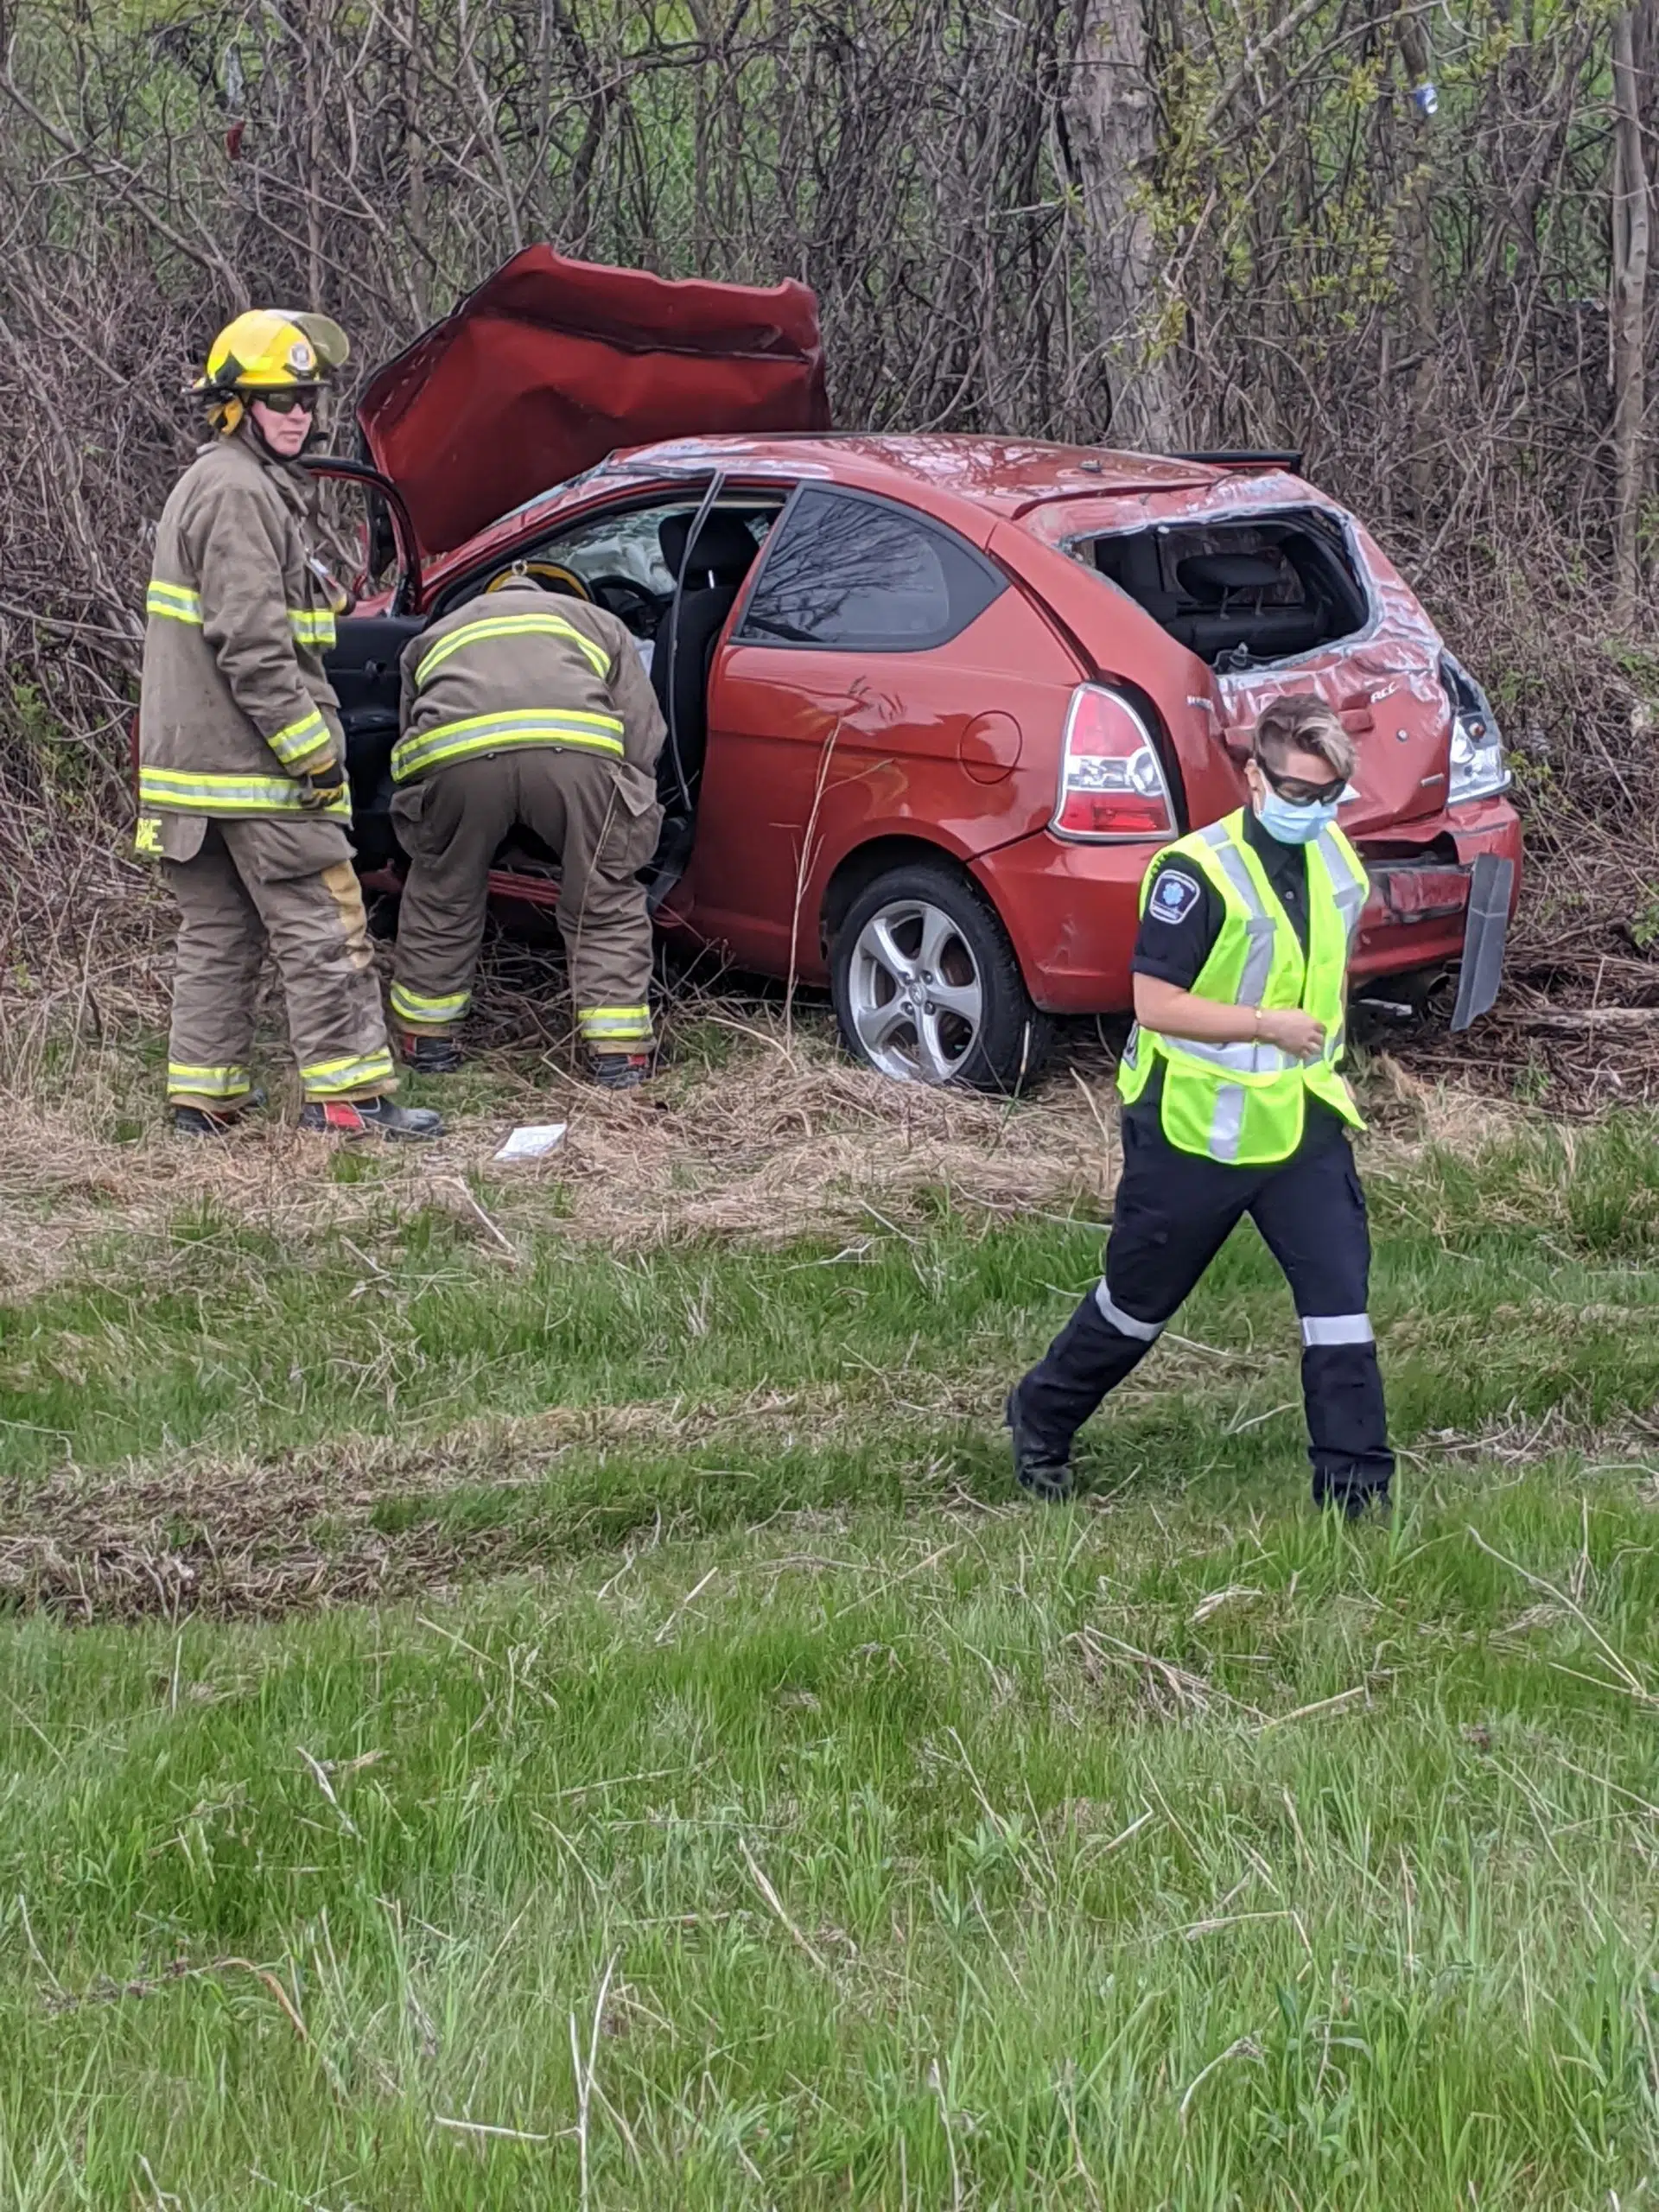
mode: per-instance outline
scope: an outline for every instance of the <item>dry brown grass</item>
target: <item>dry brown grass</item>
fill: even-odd
[[[925,1192],[994,1213],[1085,1206],[1103,1219],[1119,1166],[1109,1058],[1090,1043],[1061,1062],[1031,1097],[1016,1102],[894,1084],[848,1062],[821,1025],[792,1032],[774,1008],[727,1000],[721,1019],[743,1033],[726,1065],[671,1067],[647,1093],[615,1098],[594,1092],[544,1058],[535,1082],[504,1056],[484,1108],[457,1115],[452,1134],[434,1147],[376,1156],[364,1181],[339,1182],[334,1147],[299,1133],[281,1105],[222,1144],[186,1143],[168,1135],[129,1052],[114,1046],[84,1049],[65,1082],[0,1093],[0,1297],[24,1297],[85,1265],[90,1246],[118,1231],[165,1256],[168,1224],[183,1210],[207,1203],[224,1220],[261,1229],[284,1244],[436,1204],[493,1242],[467,1192],[507,1240],[533,1226],[629,1249],[702,1236],[767,1245],[810,1233],[845,1234],[905,1225]],[[1390,1163],[1430,1144],[1468,1151],[1515,1130],[1524,1111],[1484,1091],[1425,1079],[1402,1057],[1378,1055],[1365,1085],[1372,1157]],[[567,1120],[565,1143],[542,1164],[498,1166],[491,1155],[518,1121]]]
[[[820,1037],[803,1038],[762,1008],[728,1066],[671,1068],[647,1094],[608,1097],[548,1066],[539,1086],[507,1071],[483,1109],[458,1115],[452,1134],[434,1147],[376,1157],[364,1181],[335,1181],[336,1151],[273,1113],[222,1143],[188,1143],[165,1133],[153,1097],[135,1108],[133,1062],[118,1050],[85,1052],[70,1085],[12,1090],[0,1115],[1,1296],[22,1297],[84,1264],[89,1243],[118,1230],[162,1249],[169,1220],[206,1200],[224,1219],[260,1227],[286,1244],[396,1211],[443,1205],[493,1241],[467,1193],[473,1190],[505,1238],[530,1225],[627,1248],[704,1236],[771,1243],[811,1231],[857,1231],[913,1214],[920,1193],[944,1189],[963,1203],[998,1211],[1065,1205],[1079,1195],[1103,1206],[1116,1175],[1109,1099],[1099,1083],[1061,1074],[1033,1099],[1015,1103],[893,1084],[843,1060]],[[566,1142],[543,1164],[502,1167],[491,1156],[516,1121],[567,1120]],[[141,1135],[119,1141],[124,1118],[143,1112]]]
[[[993,1214],[1084,1207],[1103,1219],[1116,1179],[1118,1154],[1109,1059],[1092,1045],[1059,1064],[1032,1096],[1017,1102],[895,1084],[846,1061],[822,1032],[792,1033],[774,1009],[725,1002],[743,1038],[726,1065],[671,1067],[646,1094],[600,1095],[543,1060],[537,1083],[505,1060],[483,1108],[457,1114],[452,1134],[433,1147],[375,1156],[363,1181],[336,1181],[338,1154],[328,1141],[301,1135],[280,1107],[223,1143],[188,1143],[168,1135],[129,1054],[111,1047],[83,1052],[69,1085],[15,1090],[0,1098],[0,1295],[16,1300],[86,1267],[90,1247],[119,1231],[128,1267],[148,1243],[164,1266],[169,1222],[206,1202],[222,1220],[262,1230],[284,1245],[435,1205],[451,1211],[494,1250],[533,1228],[631,1249],[704,1236],[768,1245],[810,1233],[854,1235],[906,1227],[925,1194]],[[1515,1129],[1523,1112],[1491,1095],[1427,1081],[1398,1058],[1379,1055],[1366,1083],[1372,1157],[1391,1163],[1428,1144],[1470,1150]],[[499,1166],[491,1156],[517,1121],[567,1120],[565,1143],[543,1163]],[[124,1116],[141,1133],[120,1141]]]

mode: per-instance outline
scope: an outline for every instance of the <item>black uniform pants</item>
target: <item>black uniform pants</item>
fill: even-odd
[[[1020,1422],[1062,1460],[1080,1426],[1143,1358],[1241,1218],[1249,1213],[1289,1282],[1301,1325],[1303,1385],[1316,1502],[1355,1502],[1387,1492],[1393,1468],[1376,1345],[1367,1313],[1370,1243],[1364,1201],[1345,1134],[1271,1167],[1239,1167],[1180,1151],[1156,1130],[1126,1115],[1123,1124],[1124,1161],[1102,1281],[1018,1387]]]

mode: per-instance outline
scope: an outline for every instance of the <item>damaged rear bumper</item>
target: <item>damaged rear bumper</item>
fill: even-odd
[[[1500,984],[1508,925],[1519,894],[1522,840],[1517,815],[1506,800],[1495,799],[1419,825],[1421,842],[1414,851],[1397,832],[1370,850],[1363,841],[1358,847],[1372,882],[1350,973],[1357,982],[1461,963],[1459,993],[1451,1027],[1464,1028],[1492,1004]]]

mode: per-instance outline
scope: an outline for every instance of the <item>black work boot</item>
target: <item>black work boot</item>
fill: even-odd
[[[241,1124],[247,1116],[265,1103],[265,1093],[256,1088],[232,1104],[212,1108],[203,1105],[174,1103],[170,1109],[170,1124],[175,1134],[193,1138],[225,1136]]]
[[[458,1045],[451,1036],[405,1033],[398,1038],[400,1057],[405,1065],[423,1075],[443,1075],[457,1071],[462,1065],[463,1056]]]
[[[1015,1475],[1022,1489],[1044,1503],[1061,1504],[1071,1497],[1073,1487],[1068,1451],[1058,1449],[1040,1437],[1029,1425],[1021,1413],[1020,1386],[1016,1386],[1005,1401],[1004,1419],[1011,1436]]]
[[[372,1135],[391,1141],[425,1141],[444,1135],[442,1116],[430,1109],[402,1108],[387,1097],[352,1101],[307,1101],[302,1107],[299,1125],[302,1131],[332,1135],[351,1139]]]
[[[1360,1467],[1340,1467],[1333,1469],[1315,1468],[1312,1485],[1313,1501],[1317,1508],[1338,1513],[1351,1524],[1369,1517],[1385,1524],[1392,1514],[1389,1483],[1375,1481]]]
[[[622,1053],[594,1052],[589,1056],[589,1078],[599,1087],[612,1090],[625,1090],[638,1087],[649,1080],[652,1070],[650,1052]]]
[[[1005,1418],[1012,1433],[1016,1475],[1027,1492],[1049,1503],[1061,1503],[1072,1492],[1069,1461],[1072,1440],[1113,1388],[1139,1363],[1151,1347],[1147,1341],[1128,1336],[1103,1319],[1095,1295],[1084,1296],[1039,1362],[1021,1378],[1006,1402]]]

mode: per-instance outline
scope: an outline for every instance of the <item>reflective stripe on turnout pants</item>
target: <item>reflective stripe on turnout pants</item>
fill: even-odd
[[[1372,1329],[1367,1315],[1370,1243],[1364,1204],[1347,1137],[1341,1133],[1281,1164],[1239,1168],[1179,1150],[1138,1119],[1124,1117],[1124,1160],[1102,1284],[1084,1300],[1041,1361],[1018,1386],[1020,1417],[1063,1458],[1077,1429],[1145,1357],[1243,1217],[1249,1212],[1289,1281],[1300,1323],[1303,1387],[1316,1499],[1386,1491],[1395,1465],[1387,1441],[1385,1406]]]
[[[257,991],[267,948],[282,981],[293,1051],[308,1097],[342,1098],[381,1096],[396,1088],[362,899],[346,833],[332,821],[200,821],[200,843],[183,857],[177,822],[167,825],[175,854],[162,863],[180,911],[169,1048],[168,1096],[175,1103],[233,1104],[248,1090]]]
[[[526,826],[559,858],[562,873],[556,918],[566,950],[578,1030],[594,1050],[638,1051],[652,1041],[648,1002],[653,944],[644,887],[636,878],[655,849],[661,823],[653,782],[642,770],[598,754],[549,746],[484,755],[436,770],[394,796],[391,814],[410,866],[402,899],[391,1004],[395,1024],[416,1033],[442,1033],[462,1019],[470,1004],[486,916],[488,871],[496,851],[517,823]]]

